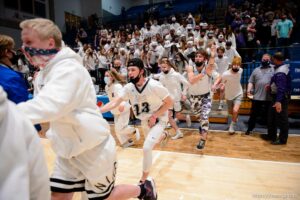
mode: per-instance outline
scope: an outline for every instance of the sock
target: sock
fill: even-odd
[[[144,184],[140,184],[142,185],[139,185],[141,191],[139,196],[137,197],[140,199],[141,199],[145,196],[146,192],[146,189],[144,188]]]

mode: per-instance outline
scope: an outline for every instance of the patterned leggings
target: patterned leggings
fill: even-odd
[[[198,115],[199,113],[199,121],[200,125],[199,129],[200,133],[204,132],[208,132],[209,126],[209,114],[211,110],[211,100],[210,95],[208,92],[207,94],[201,95],[191,95],[191,99],[190,97],[191,103],[191,109],[194,113]]]

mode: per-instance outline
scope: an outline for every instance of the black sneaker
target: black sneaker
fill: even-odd
[[[143,200],[157,200],[157,195],[155,183],[153,179],[149,177],[148,179],[147,177],[147,181],[146,179],[144,183],[144,187],[146,191],[145,197],[144,195]]]
[[[276,140],[271,142],[272,145],[285,145],[287,142],[282,141],[279,139]]]
[[[245,135],[250,135],[251,133],[251,131],[247,130],[245,133]]]
[[[202,150],[200,149],[204,149],[206,141],[207,140],[200,139],[200,140],[197,146],[197,149]]]

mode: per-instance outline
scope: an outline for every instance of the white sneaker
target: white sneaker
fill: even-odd
[[[183,138],[183,133],[179,130],[177,130],[176,133],[176,135],[171,138],[174,140],[178,139]]]
[[[192,123],[191,125],[191,119],[189,114],[187,114],[186,117],[186,121],[187,127],[191,127]]]
[[[223,104],[221,102],[218,107],[218,110],[223,110]]]
[[[235,132],[236,122],[234,122],[232,121],[229,128],[229,133],[231,133],[231,134]]]
[[[122,148],[127,148],[134,145],[134,142],[131,140],[129,140],[120,146],[124,147]]]
[[[134,132],[136,140],[137,141],[141,140],[140,139],[140,133],[138,128],[135,128],[135,132]]]

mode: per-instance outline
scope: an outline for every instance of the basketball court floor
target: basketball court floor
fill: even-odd
[[[214,131],[210,133],[208,142],[205,150],[201,151],[194,150],[199,136],[194,129],[183,129],[185,137],[177,141],[169,140],[165,147],[157,146],[153,153],[153,165],[150,174],[155,179],[158,191],[158,199],[163,200],[228,200],[235,199],[239,200],[254,199],[300,199],[300,136],[290,136],[288,144],[283,146],[274,146],[265,141],[261,140],[257,134],[246,136],[240,133],[233,135],[223,132]],[[124,149],[117,146],[118,157],[117,184],[122,183],[137,184],[141,174],[142,168],[142,139],[133,147]],[[45,151],[49,172],[52,171],[55,155],[51,148],[48,139],[42,139]],[[80,200],[80,194],[75,194],[73,200]]]

